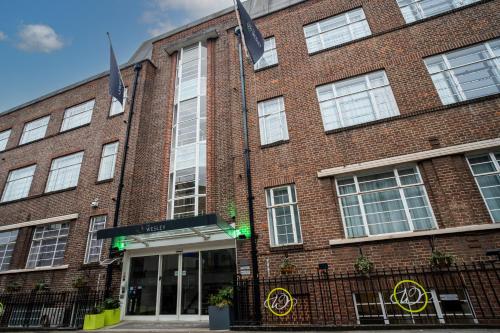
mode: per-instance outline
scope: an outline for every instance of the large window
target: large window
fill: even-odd
[[[13,251],[14,249],[18,233],[17,228],[16,230],[8,231],[0,233],[0,271],[4,271],[9,269]]]
[[[105,229],[106,223],[106,216],[105,215],[101,216],[96,216],[91,218],[90,223],[88,238],[86,251],[85,258],[85,263],[98,262],[100,261],[103,243],[103,239],[97,239],[97,231],[100,230]]]
[[[264,48],[264,52],[260,60],[254,65],[254,69],[256,70],[260,69],[274,65],[278,63],[278,57],[276,47],[275,37],[272,37],[265,39]]]
[[[490,41],[425,59],[425,63],[443,104],[449,104],[461,101],[469,100],[489,95],[500,93],[500,38]]]
[[[126,88],[124,88],[123,103],[123,107],[121,103],[114,97],[112,97],[112,100],[109,113],[109,116],[112,116],[123,113],[126,105],[128,94],[128,89]]]
[[[99,170],[98,181],[100,181],[113,178],[115,170],[116,158],[118,150],[119,142],[116,142],[104,145],[102,150],[101,161]]]
[[[347,238],[351,238],[401,232],[434,229],[436,224],[420,174],[416,166],[409,166],[367,175],[343,177],[336,180],[340,204]]]
[[[76,106],[66,109],[64,113],[64,117],[61,128],[61,132],[84,125],[90,123],[94,106],[95,104],[95,99],[90,101],[86,102]]]
[[[500,151],[497,152],[468,157],[468,161],[471,169],[486,205],[494,222],[499,223],[500,221]]]
[[[69,228],[69,223],[64,223],[60,224],[52,224],[44,226],[39,226],[35,229],[26,267],[28,268],[45,267],[62,265],[63,262]]]
[[[259,122],[260,130],[261,144],[264,145],[283,140],[288,140],[288,130],[283,97],[272,99],[258,103]]]
[[[290,185],[286,186],[278,187],[266,190],[266,198],[271,245],[274,246],[281,246],[285,245],[298,244],[302,243],[300,220],[297,202],[295,187],[294,185]]]
[[[304,26],[304,32],[309,53],[313,53],[317,51],[338,45],[367,36],[371,35],[371,31],[367,22],[364,12],[362,8],[358,8],[323,20],[321,21]]]
[[[324,127],[326,131],[372,121],[393,116],[398,115],[399,111],[387,77],[385,71],[379,71],[373,73],[335,82],[317,87],[317,96],[319,101]]]
[[[473,3],[480,1],[481,0],[396,0],[399,6],[406,22],[409,23],[430,17]]]
[[[28,196],[35,171],[37,165],[33,165],[19,169],[10,171],[7,180],[2,196],[1,202],[5,202],[20,199]]]
[[[69,155],[55,159],[52,162],[50,171],[47,183],[45,192],[50,192],[73,187],[77,186],[78,181],[79,177],[81,164],[83,159],[83,152],[79,152],[74,154]]]
[[[0,151],[1,151],[5,150],[8,142],[8,140],[10,136],[11,130],[6,130],[1,132],[0,133]]]
[[[46,132],[50,118],[50,116],[45,116],[47,117],[40,118],[36,120],[29,122],[25,124],[21,138],[19,144],[25,144],[45,137]]]
[[[177,74],[174,103],[174,113],[172,134],[168,204],[168,218],[181,218],[206,214],[206,104],[207,50],[206,45],[201,42],[184,48],[178,53]]]

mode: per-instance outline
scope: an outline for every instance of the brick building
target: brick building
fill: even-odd
[[[276,277],[286,256],[298,273],[314,272],[321,263],[338,272],[353,271],[356,258],[362,254],[380,268],[427,264],[433,250],[452,254],[459,263],[487,259],[486,250],[500,248],[500,161],[500,1],[473,1],[328,0],[252,1],[245,2],[266,40],[266,54],[258,64],[245,63],[255,221],[260,277]],[[107,228],[126,249],[122,265],[113,269],[114,290],[123,300],[125,319],[205,319],[208,294],[232,280],[233,273],[249,274],[251,242],[234,237],[247,232],[248,224],[237,38],[233,32],[238,23],[232,7],[145,42],[121,70],[129,94],[124,111],[108,97],[106,72],[0,114],[0,229],[3,249],[0,284],[4,288],[32,289],[39,280],[49,284],[51,289],[69,289],[78,277],[88,280],[90,287],[104,289],[106,268],[98,263],[107,258],[111,239],[97,240],[95,230]],[[118,228],[112,228],[135,72],[138,77]],[[136,62],[143,66],[134,72]]]

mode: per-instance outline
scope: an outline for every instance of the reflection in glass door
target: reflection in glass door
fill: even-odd
[[[161,282],[160,307],[160,315],[177,315],[177,293],[178,277],[179,255],[174,254],[172,255],[168,255],[162,256]]]
[[[181,286],[182,284],[181,303],[181,315],[198,315],[199,313],[199,251],[194,253],[182,253],[182,279]]]
[[[135,257],[131,258],[130,265],[127,304],[126,315],[156,315],[156,303],[158,272],[158,266],[159,256],[140,257]]]

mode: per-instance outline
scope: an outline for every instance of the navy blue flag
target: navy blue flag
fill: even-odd
[[[258,30],[250,16],[240,1],[241,0],[236,0],[238,12],[239,14],[241,27],[247,49],[248,50],[253,63],[257,63],[262,56],[264,52],[264,40],[259,30]]]
[[[121,77],[120,70],[118,66],[109,35],[109,32],[108,35],[110,46],[110,65],[109,88],[109,94],[117,100],[123,107],[124,91],[124,85]]]

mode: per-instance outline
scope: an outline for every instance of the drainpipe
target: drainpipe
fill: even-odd
[[[135,101],[136,95],[139,76],[142,67],[142,63],[136,63],[134,66],[135,75],[133,85],[133,90],[129,114],[128,117],[124,145],[123,161],[122,161],[120,173],[119,178],[119,185],[117,191],[115,206],[113,223],[113,227],[117,227],[119,224],[119,215],[121,206],[121,202],[122,192],[124,185],[124,177],[129,146],[130,131],[134,112]],[[107,265],[106,275],[105,296],[109,298],[111,289],[113,268],[112,263]],[[113,246],[112,240],[109,249],[109,254],[111,254]]]
[[[247,197],[249,221],[251,236],[251,249],[252,271],[252,275],[254,283],[253,294],[254,292],[254,313],[257,324],[261,324],[261,315],[260,306],[261,302],[259,277],[258,272],[258,260],[257,239],[255,233],[253,200],[254,200],[252,188],[250,157],[248,126],[248,117],[246,101],[246,91],[244,67],[242,51],[241,31],[239,27],[234,30],[238,40],[238,49],[240,72],[242,102],[243,124],[244,148],[244,154],[246,174]]]

